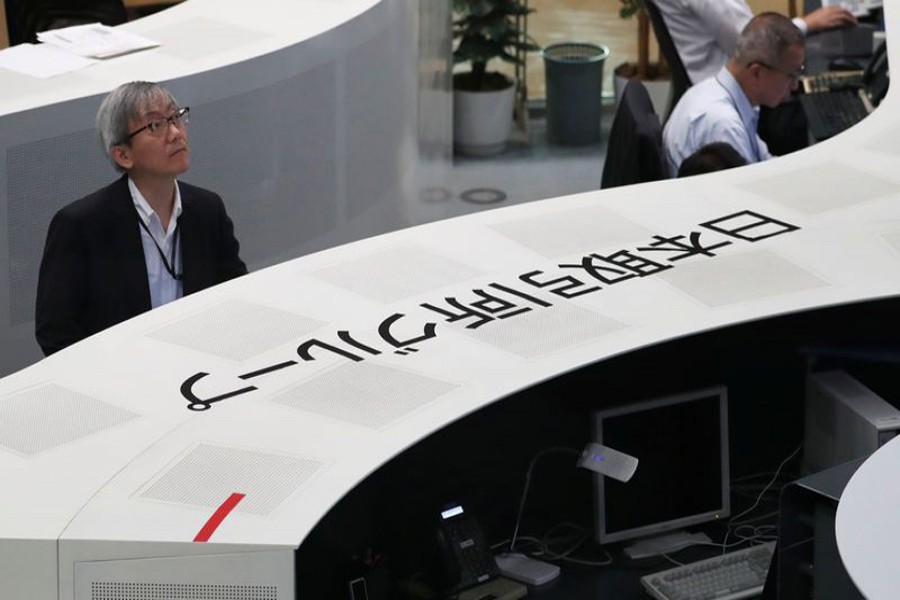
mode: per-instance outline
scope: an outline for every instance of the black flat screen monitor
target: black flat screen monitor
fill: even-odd
[[[692,392],[649,400],[596,411],[593,415],[594,441],[633,456],[640,461],[634,475],[627,484],[595,474],[595,539],[601,544],[666,533],[693,525],[727,517],[730,513],[730,492],[728,438],[727,391],[725,387],[713,387]]]

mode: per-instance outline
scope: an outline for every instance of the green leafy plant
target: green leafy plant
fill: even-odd
[[[514,0],[453,0],[453,38],[456,44],[453,54],[454,64],[470,64],[470,70],[457,73],[454,77],[455,88],[471,91],[481,91],[502,89],[510,86],[510,80],[503,74],[486,70],[490,60],[497,59],[516,65],[524,64],[520,53],[540,49],[525,33],[522,24],[525,16],[535,11]]]
[[[621,4],[619,13],[621,18],[625,19],[630,17],[637,13],[643,7],[641,0],[620,0]]]

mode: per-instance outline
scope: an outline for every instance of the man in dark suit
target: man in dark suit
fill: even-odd
[[[168,302],[248,272],[239,255],[239,245],[223,203],[218,194],[175,180],[189,168],[188,108],[179,106],[169,91],[154,83],[134,82],[120,86],[105,98],[97,113],[96,126],[114,167],[123,174],[117,181],[59,210],[50,223],[39,274],[36,311],[36,338],[47,356],[106,328]]]

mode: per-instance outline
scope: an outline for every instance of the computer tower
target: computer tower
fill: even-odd
[[[864,599],[845,569],[837,547],[834,524],[837,507],[844,489],[852,476],[865,459],[861,458],[800,479],[784,486],[779,503],[778,549],[763,598],[769,599],[792,600],[803,598],[814,600],[860,600]]]
[[[805,409],[804,454],[802,468],[804,474],[815,473],[855,459],[867,456],[891,439],[900,431],[900,411],[843,370],[809,373],[806,380]]]

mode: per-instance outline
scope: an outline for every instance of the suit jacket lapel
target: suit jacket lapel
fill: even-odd
[[[178,220],[179,242],[182,255],[182,272],[183,276],[182,283],[184,296],[200,290],[201,285],[197,277],[199,273],[197,262],[201,254],[201,248],[197,248],[201,240],[196,230],[199,217],[196,213],[196,207],[193,202],[193,196],[187,186],[180,186],[180,190],[182,206],[182,212]]]
[[[120,178],[113,186],[112,203],[112,215],[114,222],[110,229],[114,237],[111,246],[119,255],[122,271],[111,276],[120,278],[120,284],[124,289],[124,297],[131,299],[135,314],[151,309],[149,285],[147,275],[146,264],[137,215],[127,183],[127,175]]]

